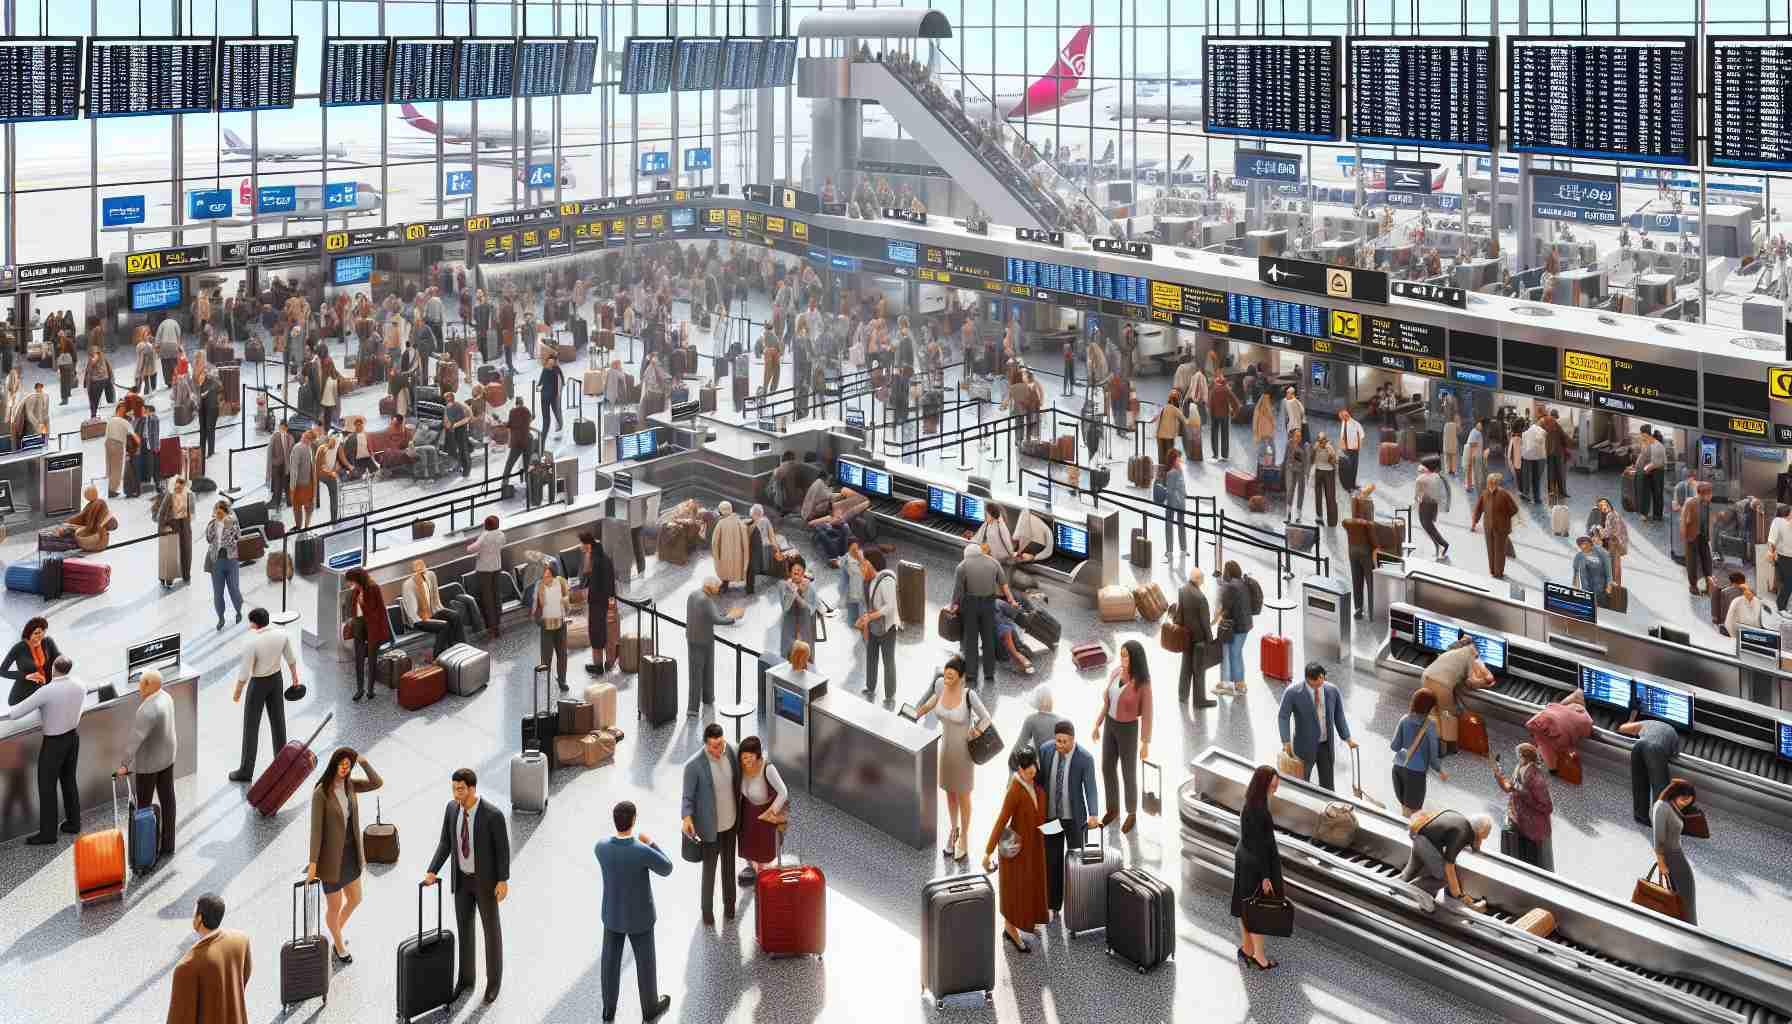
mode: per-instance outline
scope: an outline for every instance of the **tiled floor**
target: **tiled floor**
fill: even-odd
[[[181,787],[180,851],[119,903],[79,912],[72,907],[70,848],[0,848],[0,907],[8,924],[0,961],[13,967],[0,991],[0,1021],[25,1020],[136,1021],[161,1019],[171,966],[186,943],[194,897],[217,890],[231,906],[228,923],[253,935],[257,967],[249,995],[253,1020],[375,1021],[393,1007],[392,948],[415,927],[416,885],[430,855],[453,767],[475,767],[489,799],[508,808],[507,770],[535,659],[533,631],[514,628],[495,648],[491,687],[409,715],[390,702],[350,703],[342,667],[303,653],[312,695],[289,710],[295,733],[334,711],[318,746],[355,745],[387,778],[378,802],[404,838],[400,864],[368,871],[365,903],[347,932],[358,963],[337,973],[328,1007],[311,1002],[285,1015],[278,1006],[278,944],[289,936],[291,884],[304,869],[308,829],[301,799],[273,819],[256,816],[224,776],[237,759],[238,710],[228,699],[241,632],[213,633],[205,577],[165,595],[153,580],[150,544],[115,552],[114,586],[105,597],[63,600],[49,609],[56,636],[102,639],[79,647],[84,666],[116,660],[124,642],[171,626],[185,633],[189,663],[201,670],[199,772]],[[959,870],[934,851],[916,852],[824,804],[798,795],[790,848],[829,874],[829,952],[823,961],[769,961],[756,952],[749,896],[737,921],[711,930],[697,925],[697,873],[683,864],[656,886],[661,987],[674,997],[671,1018],[682,1022],[989,1019],[989,1011],[967,1005],[936,1013],[918,991],[918,890],[927,877]],[[1130,861],[1179,883],[1176,963],[1144,978],[1103,956],[1100,935],[1068,941],[1054,924],[1036,955],[998,954],[997,1020],[1484,1021],[1486,1011],[1458,1006],[1445,981],[1391,972],[1358,952],[1306,936],[1271,944],[1284,966],[1269,974],[1239,970],[1224,892],[1182,880],[1174,818],[1142,818],[1133,836],[1109,835]],[[680,764],[699,747],[697,724],[681,717],[668,729],[635,729],[633,680],[624,680],[621,716],[629,732],[613,767],[557,773],[545,817],[511,816],[514,865],[506,920],[506,986],[496,1006],[459,1005],[454,1020],[588,1022],[598,1014],[599,880],[590,845],[608,834],[608,807],[626,797],[642,806],[641,827],[670,848],[676,837]],[[1792,911],[1783,832],[1726,821],[1723,841],[1693,849],[1706,925],[1721,934],[1792,956],[1792,936],[1755,924]],[[1622,897],[1647,860],[1647,836],[1628,822],[1624,780],[1595,775],[1584,788],[1557,787],[1557,863],[1562,874]],[[1173,791],[1191,754],[1213,743],[1268,759],[1277,745],[1274,716],[1280,685],[1259,683],[1210,712],[1179,713],[1160,685],[1153,758],[1166,765]],[[1064,652],[1073,641],[1155,639],[1144,623],[1110,627],[1058,597],[1066,641],[1031,679],[1004,670],[988,700],[1006,736],[1029,710],[1021,698],[1038,681],[1051,682],[1059,710],[1087,737],[1104,677],[1076,672]],[[1704,608],[1689,609],[1658,534],[1633,527],[1634,556],[1627,570],[1637,617],[1705,621]],[[1356,685],[1340,670],[1372,793],[1389,797],[1387,736],[1403,702],[1381,685]],[[682,614],[682,598],[709,570],[702,555],[683,568],[652,562],[630,591]],[[1567,564],[1566,542],[1548,536],[1529,506],[1515,575],[1528,583]],[[1433,805],[1491,810],[1497,794],[1485,767],[1457,763],[1450,782],[1433,784]],[[901,640],[902,690],[918,692],[947,652],[929,627]],[[821,671],[857,684],[863,658],[836,623],[818,658]],[[995,768],[979,772],[973,839],[984,842],[1006,780]],[[730,596],[751,610],[733,634],[756,646],[776,624],[776,600]],[[1443,525],[1466,571],[1481,571],[1479,542],[1466,533],[1467,503],[1459,500]],[[951,562],[911,543],[901,553],[928,566],[930,610],[948,597]],[[1410,469],[1365,468],[1386,504],[1410,495]],[[0,600],[1,634],[43,606],[9,594]],[[1190,493],[1217,492],[1223,467],[1210,462],[1190,470]],[[147,502],[120,502],[124,537],[144,529]],[[251,571],[249,600],[276,604],[280,593]],[[632,977],[625,975],[620,1020],[638,1019]],[[1150,575],[1169,587],[1186,563],[1159,563]],[[1151,666],[1160,682],[1173,682],[1171,659],[1155,652]],[[1577,511],[1594,495],[1594,480],[1575,479]],[[14,536],[0,555],[27,558],[29,544]],[[381,502],[419,489],[382,483]],[[1495,741],[1510,746],[1517,733],[1495,722]],[[731,697],[733,670],[723,665],[718,689]],[[1161,396],[1166,380],[1145,380],[1146,398]],[[662,645],[678,657],[682,641],[663,630]],[[823,597],[833,598],[833,573],[824,573]]]

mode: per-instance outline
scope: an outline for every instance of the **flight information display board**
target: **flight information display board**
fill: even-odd
[[[1508,37],[1509,87],[1507,97],[1508,150],[1515,152],[1681,164],[1693,164],[1695,46],[1693,37],[1514,37]]]
[[[724,41],[720,87],[724,89],[749,89],[758,87],[763,76],[763,67],[766,57],[767,39],[759,37],[731,37]]]
[[[1320,141],[1335,141],[1341,132],[1338,105],[1341,41],[1340,37],[1209,37],[1205,39],[1204,130],[1209,133]]]
[[[768,42],[759,85],[767,88],[788,86],[793,83],[797,51],[797,39],[793,37],[773,37]]]
[[[1581,669],[1581,687],[1587,700],[1613,707],[1628,710],[1632,702],[1632,677],[1615,671],[1583,665]]]
[[[78,37],[61,38],[0,38],[0,123],[76,119],[79,115],[81,84],[81,56],[82,40]]]
[[[562,93],[566,95],[588,95],[594,88],[599,60],[602,52],[600,41],[595,38],[577,37],[570,40],[570,51],[566,62]]]
[[[1783,170],[1792,169],[1792,40],[1781,38],[1728,37],[1716,36],[1707,38],[1707,64],[1709,83],[1707,98],[1708,163],[1715,165]]]
[[[958,494],[954,491],[938,487],[929,484],[927,506],[929,512],[956,517],[958,509]]]
[[[1679,689],[1657,682],[1639,679],[1635,681],[1634,689],[1636,698],[1637,710],[1643,715],[1663,721],[1682,729],[1690,728],[1693,719],[1694,697],[1693,692]]]
[[[88,117],[97,118],[204,112],[212,109],[217,44],[213,38],[117,38],[95,37],[89,39],[87,77]]]
[[[387,100],[392,46],[390,38],[326,38],[321,77],[320,104],[329,107],[384,104]]]
[[[294,99],[297,49],[297,36],[268,38],[220,38],[218,57],[217,110],[228,112],[292,108]]]
[[[1497,133],[1495,98],[1499,84],[1495,41],[1492,37],[1446,38],[1351,37],[1346,43],[1349,80],[1348,142],[1421,146],[1447,149],[1492,150]]]
[[[696,91],[717,88],[720,78],[722,39],[718,37],[680,37],[677,41],[673,67],[672,91]]]
[[[399,103],[443,102],[453,98],[456,40],[449,38],[398,38],[393,41],[390,84],[390,102]]]
[[[1055,526],[1055,544],[1057,551],[1081,558],[1086,558],[1088,554],[1088,532],[1086,528],[1074,526],[1060,521]]]
[[[1415,616],[1416,639],[1419,645],[1430,650],[1441,652],[1449,649],[1462,636],[1466,635],[1472,639],[1482,662],[1492,671],[1504,670],[1506,662],[1506,641],[1490,635],[1471,630],[1465,630],[1455,624],[1436,621],[1423,616]]]
[[[515,92],[518,97],[527,98],[545,97],[560,94],[564,89],[570,44],[568,39],[524,38],[517,42],[515,49]]]
[[[659,94],[670,91],[674,54],[676,40],[669,37],[630,37],[625,42],[621,94],[626,95]]]
[[[456,57],[453,100],[480,100],[509,98],[513,95],[516,78],[516,39],[467,38],[460,41]]]

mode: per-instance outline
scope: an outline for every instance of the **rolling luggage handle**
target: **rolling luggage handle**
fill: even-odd
[[[293,883],[293,896],[292,939],[296,942],[303,939],[322,938],[321,927],[321,906],[317,915],[318,919],[317,927],[313,928],[312,902],[309,890],[312,885],[317,887],[321,904],[322,886],[322,879],[312,880],[302,879]],[[304,889],[303,904],[303,911],[300,910],[300,891]]]
[[[547,741],[540,733],[540,718],[541,706],[538,697],[538,692],[546,692],[546,682],[538,688],[536,681],[550,678],[551,666],[546,664],[534,666],[531,687],[532,717],[537,723],[534,735],[536,748],[544,757],[548,756]],[[523,748],[525,755],[529,749],[525,744]]]
[[[442,938],[444,933],[442,912],[442,881],[439,876],[434,882],[420,881],[418,885],[418,925],[417,938],[419,947],[436,942]],[[437,925],[427,940],[425,939],[423,890],[431,887],[435,887],[437,899]]]
[[[1146,815],[1159,816],[1162,812],[1162,770],[1159,764],[1149,760],[1141,760],[1141,765],[1149,774],[1141,773],[1141,805]],[[1155,786],[1145,780],[1155,778]]]
[[[1385,803],[1367,794],[1362,788],[1361,755],[1360,748],[1354,746],[1351,750],[1353,758],[1353,781],[1352,790],[1355,797],[1370,804],[1379,810],[1386,811]]]

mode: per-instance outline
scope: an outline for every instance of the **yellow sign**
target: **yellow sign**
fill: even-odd
[[[161,268],[162,260],[162,254],[158,252],[134,254],[127,255],[126,273],[134,275],[144,273],[153,272]]]
[[[729,227],[737,228],[741,226],[742,218],[742,211],[738,209],[727,209],[727,223]]]
[[[1314,353],[1329,354],[1335,351],[1334,347],[1330,341],[1319,339],[1314,339],[1312,343]]]
[[[1330,333],[1333,337],[1354,342],[1361,341],[1361,316],[1357,313],[1340,310],[1332,310],[1330,314]]]
[[[1225,335],[1230,334],[1230,325],[1227,321],[1212,319],[1210,318],[1205,320],[1205,330],[1210,333]]]
[[[489,230],[491,226],[491,220],[488,214],[466,218],[465,227],[468,232],[476,232]]]
[[[1346,268],[1328,270],[1326,277],[1326,289],[1329,296],[1337,298],[1353,298],[1353,276],[1350,270]]]
[[[539,244],[539,238],[537,230],[526,230],[522,233],[523,245],[532,247]]]
[[[1416,361],[1417,372],[1442,378],[1445,374],[1445,365],[1444,360],[1431,357],[1418,357]]]
[[[794,190],[788,189],[782,190],[782,201],[780,205],[788,209],[792,209],[796,208],[796,200]]]
[[[1768,425],[1764,420],[1753,418],[1732,416],[1728,418],[1729,430],[1734,433],[1739,433],[1759,437],[1767,437]]]
[[[1183,312],[1183,294],[1182,287],[1176,283],[1161,282],[1153,280],[1150,284],[1151,305],[1156,308],[1173,312]]]
[[[569,217],[578,215],[580,211],[581,207],[579,203],[574,202],[570,203],[562,203],[560,206],[560,212],[563,217]]]
[[[324,247],[326,251],[334,252],[346,249],[349,243],[349,236],[347,232],[332,232],[324,236]]]
[[[713,208],[706,211],[708,223],[721,225],[724,221],[724,217],[725,211],[718,208]]]
[[[420,224],[408,224],[405,229],[405,237],[407,241],[422,240],[426,234],[426,229],[424,225]]]
[[[768,216],[765,221],[766,233],[771,234],[783,234],[785,230],[785,218],[777,216]]]
[[[615,218],[610,221],[609,234],[613,236],[624,236],[627,232],[627,223],[626,218]]]
[[[1609,392],[1612,388],[1612,360],[1608,357],[1564,349],[1562,379],[1565,383]]]
[[[790,225],[792,238],[799,241],[807,242],[809,237],[807,224],[803,222],[792,221]]]
[[[550,242],[559,242],[563,236],[563,229],[560,227],[552,227],[548,229],[547,236]]]
[[[1782,400],[1792,400],[1792,367],[1777,367],[1770,370],[1768,374],[1768,380],[1771,398]]]
[[[665,214],[661,213],[656,213],[651,215],[650,223],[655,230],[663,229],[666,221]]]

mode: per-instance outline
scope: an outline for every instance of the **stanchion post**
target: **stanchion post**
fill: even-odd
[[[288,609],[288,588],[292,576],[296,571],[296,564],[290,553],[291,547],[290,539],[294,534],[288,533],[282,536],[282,554],[286,561],[287,573],[281,582],[281,608],[272,618],[272,622],[283,625],[292,623],[300,617],[297,611]]]

